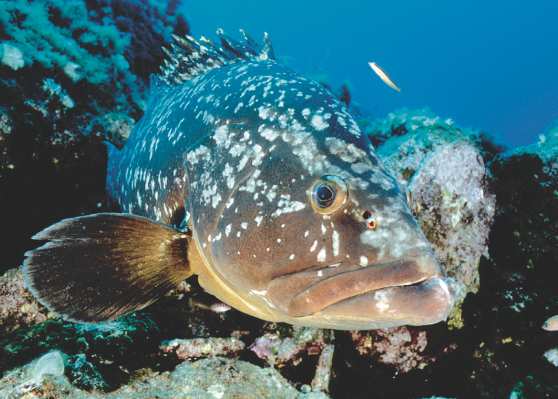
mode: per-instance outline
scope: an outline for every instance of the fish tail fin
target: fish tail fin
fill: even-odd
[[[146,218],[128,214],[103,213],[63,220],[34,235],[33,239],[50,241],[44,245],[25,254],[24,268],[26,285],[38,300],[55,314],[67,320],[80,323],[95,323],[113,320],[127,313],[141,309],[155,301],[192,274],[187,257],[187,246],[191,235]]]

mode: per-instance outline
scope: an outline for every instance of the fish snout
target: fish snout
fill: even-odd
[[[371,292],[339,302],[323,310],[320,315],[327,318],[345,314],[351,314],[351,329],[369,329],[393,327],[403,325],[427,325],[434,324],[446,319],[449,315],[453,307],[457,290],[455,281],[451,278],[433,277],[421,283],[408,286],[394,286]]]
[[[324,318],[331,321],[339,317],[347,324],[347,316],[352,322],[350,329],[368,329],[389,327],[403,325],[421,325],[437,323],[447,317],[455,302],[456,286],[454,279],[446,277],[442,268],[433,253],[424,253],[419,255],[384,264],[371,266],[363,268],[346,262],[319,269],[308,270],[273,280],[268,286],[268,297],[280,312],[294,318]]]

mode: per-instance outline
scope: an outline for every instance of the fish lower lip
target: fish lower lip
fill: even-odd
[[[451,278],[442,279],[437,276],[420,283],[409,286],[394,286],[370,292],[343,300],[332,305],[319,312],[320,316],[327,318],[342,315],[349,315],[353,321],[358,319],[373,320],[373,324],[369,325],[370,328],[382,328],[403,325],[425,325],[437,323],[447,318],[453,307],[457,288],[455,281]],[[363,324],[358,324],[360,330]]]
[[[268,287],[268,296],[277,308],[291,317],[302,317],[329,310],[329,308],[353,298],[393,288],[410,292],[420,290],[420,286],[428,287],[428,281],[436,278],[441,281],[445,278],[445,273],[433,254],[429,253],[419,255],[389,263],[363,268],[343,262],[340,266],[333,268],[325,268],[318,270],[309,270],[273,280]],[[449,294],[453,299],[454,293]]]

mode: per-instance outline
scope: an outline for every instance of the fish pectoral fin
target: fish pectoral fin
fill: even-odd
[[[80,323],[95,323],[113,320],[127,313],[141,309],[155,301],[192,274],[187,257],[187,246],[191,235],[143,217],[129,214],[103,213],[62,220],[32,237],[37,240],[49,240],[46,244],[25,254],[24,268],[26,285],[39,301],[55,314],[67,320]]]

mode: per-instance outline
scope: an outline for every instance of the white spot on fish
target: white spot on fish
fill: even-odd
[[[380,310],[381,313],[389,308],[389,300],[387,297],[388,292],[386,292],[379,291],[374,294],[374,298],[377,302],[376,304],[376,308]]]
[[[311,123],[316,130],[320,131],[325,129],[329,127],[329,124],[326,122],[325,121],[323,117],[319,115],[314,115],[312,118]]]
[[[259,117],[263,119],[264,119],[268,118],[270,110],[270,108],[266,108],[262,106],[260,107],[259,108]]]
[[[231,231],[232,225],[233,224],[230,224],[226,226],[225,231],[226,236],[228,237]]]
[[[279,133],[278,132],[268,128],[266,128],[260,133],[262,137],[266,138],[267,140],[272,141],[276,139],[279,135]]]
[[[295,254],[291,254],[289,258],[291,260],[293,260],[295,256]]]
[[[220,194],[216,194],[218,195],[213,196],[212,200],[212,204],[213,208],[216,208],[219,203],[221,199],[222,198]]]
[[[334,256],[338,256],[339,252],[339,244],[340,246],[339,239],[339,233],[336,231],[334,231],[332,235],[333,254]]]
[[[355,173],[360,174],[364,173],[369,170],[373,170],[373,168],[371,165],[360,162],[359,163],[353,164],[352,163],[351,168]]]
[[[317,256],[317,261],[320,262],[324,262],[326,258],[326,250],[324,246],[319,252]]]
[[[279,200],[277,204],[279,208],[270,216],[277,217],[284,213],[289,213],[299,211],[305,208],[307,204],[297,201],[290,201],[290,195],[281,195],[281,199]]]
[[[241,222],[241,226],[243,229],[247,229],[248,224],[247,222],[243,222],[242,224]]]
[[[310,252],[312,252],[316,249],[318,241],[317,243],[317,240],[315,241],[314,242],[311,248],[310,247]]]
[[[367,257],[362,255],[360,258],[360,266],[364,266],[363,267],[367,265],[368,263],[368,259]]]

